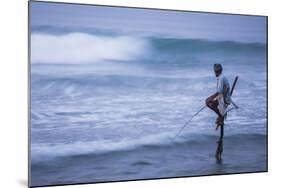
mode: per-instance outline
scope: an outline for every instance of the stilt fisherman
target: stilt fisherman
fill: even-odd
[[[229,82],[227,78],[223,75],[222,70],[223,72],[223,68],[221,64],[214,64],[214,72],[217,79],[217,82],[216,93],[212,95],[206,99],[206,105],[215,112],[218,116],[216,120],[216,129],[224,123],[224,121],[226,106],[230,104],[231,103],[230,88]]]

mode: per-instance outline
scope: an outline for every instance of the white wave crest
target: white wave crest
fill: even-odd
[[[91,63],[100,61],[105,60],[133,60],[138,58],[145,54],[145,50],[149,47],[148,42],[143,39],[129,36],[110,37],[104,36],[99,36],[83,33],[72,33],[64,35],[54,35],[48,34],[36,33],[31,35],[31,59],[32,63],[68,63],[72,64],[81,63]]]
[[[34,163],[46,160],[50,160],[59,157],[88,154],[101,154],[114,151],[125,151],[133,149],[141,146],[148,145],[164,145],[169,144],[171,137],[171,133],[159,133],[161,134],[147,136],[143,138],[135,139],[125,139],[117,141],[108,140],[92,141],[81,142],[53,144],[31,144],[31,152],[32,162]]]

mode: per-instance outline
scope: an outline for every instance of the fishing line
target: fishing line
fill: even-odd
[[[177,133],[170,141],[168,145],[172,144],[175,140],[177,136],[181,133],[188,124],[198,115],[201,111],[205,109],[206,105],[205,105],[199,109],[189,120],[185,123]],[[166,158],[168,154],[169,149],[168,151],[167,149],[167,151],[164,155],[161,161],[167,160],[166,159]]]
[[[172,138],[169,144],[173,143],[176,138],[184,129],[194,118],[195,117],[204,109],[205,109],[206,105],[204,105],[204,106],[200,108],[200,110],[195,113],[182,127],[177,133],[173,139]]]

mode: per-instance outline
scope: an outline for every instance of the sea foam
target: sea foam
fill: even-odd
[[[143,39],[137,37],[125,36],[112,37],[108,36],[102,36],[92,35],[84,33],[71,33],[63,35],[56,35],[39,33],[35,33],[31,35],[31,59],[32,63],[65,63],[69,64],[84,63],[92,63],[104,60],[125,60],[127,61],[136,59],[142,55],[145,50],[149,48],[149,44]]]

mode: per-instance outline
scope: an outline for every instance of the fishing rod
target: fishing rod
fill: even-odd
[[[173,139],[171,139],[170,145],[176,138],[183,130],[193,119],[195,117],[204,109],[205,109],[206,105],[203,106],[188,120],[177,133]],[[239,77],[237,76],[236,76],[234,81],[232,87],[231,86],[230,96],[232,96],[233,92]],[[232,109],[232,108],[224,112],[228,112],[230,111],[234,109],[238,109],[239,107],[232,101],[230,102],[233,104],[234,108]],[[224,115],[227,113],[222,114]]]
[[[175,136],[175,137],[172,138],[169,144],[173,143],[176,138],[184,129],[194,118],[195,117],[202,111],[205,109],[206,105],[204,105],[204,106],[199,109],[201,110],[199,110],[185,123],[177,133]]]

